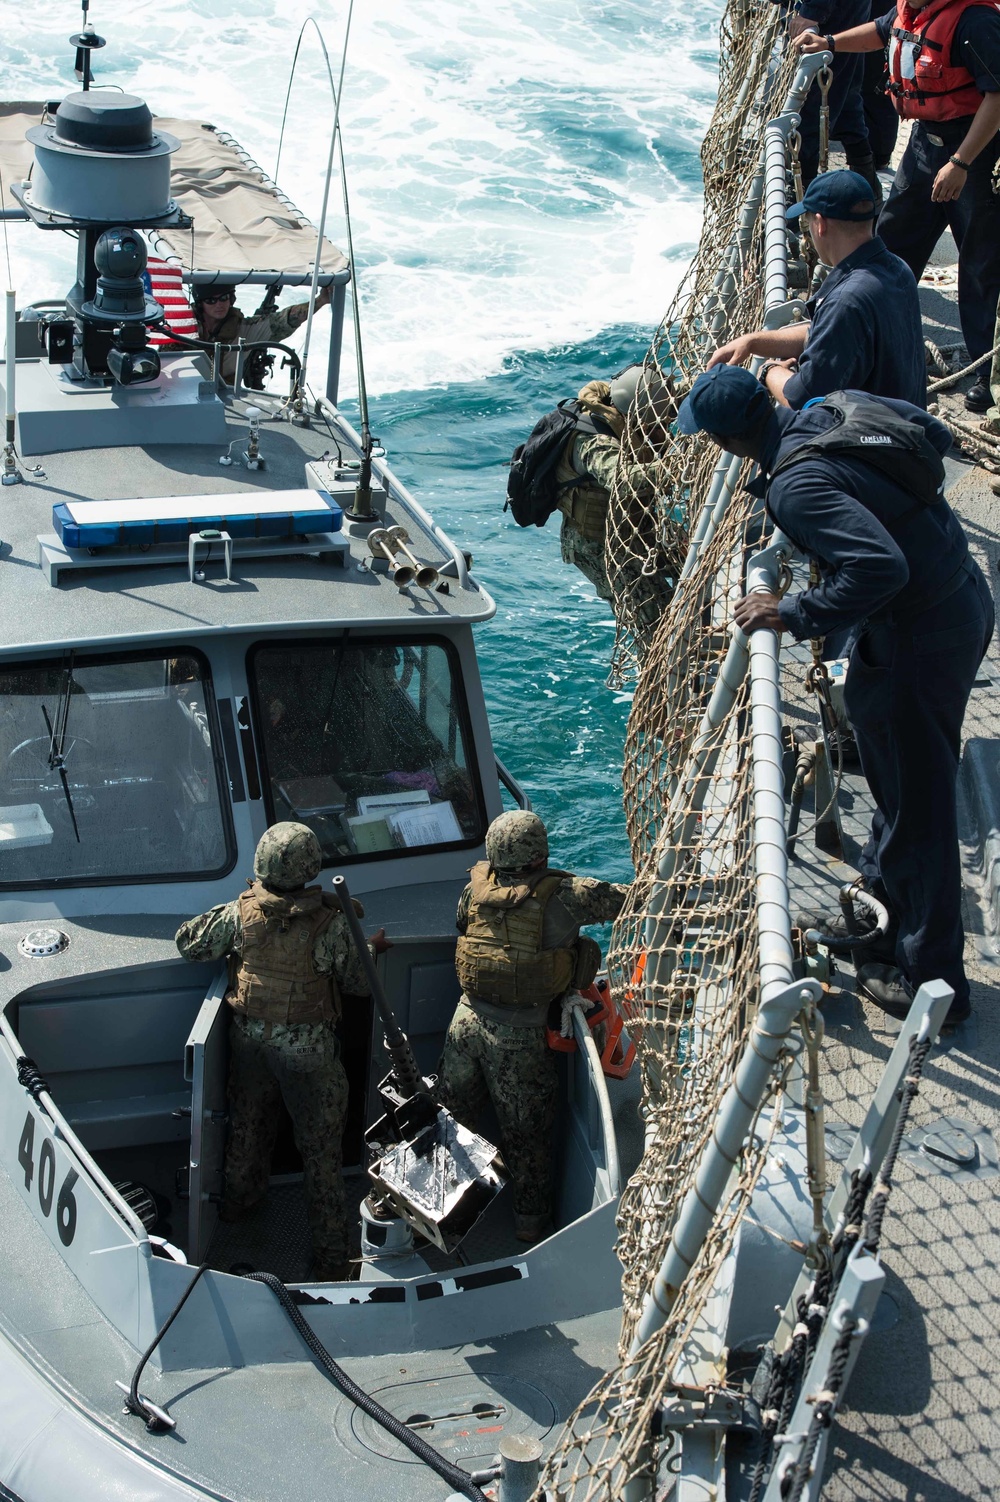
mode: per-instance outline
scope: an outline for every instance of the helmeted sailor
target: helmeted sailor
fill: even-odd
[[[193,308],[198,325],[199,337],[205,340],[235,345],[242,339],[248,343],[259,341],[285,342],[306,319],[308,312],[308,302],[297,303],[282,309],[268,308],[266,302],[253,316],[244,315],[236,305],[235,287],[231,283],[219,282],[196,287],[193,294]],[[235,379],[238,355],[236,349],[223,352],[221,366],[223,379],[231,385]],[[263,379],[256,379],[253,365],[244,375],[243,384],[256,390],[263,387]],[[330,288],[326,287],[319,290],[315,306],[319,310],[330,302]]]
[[[869,186],[856,172],[835,170],[813,179],[801,200],[786,211],[788,219],[803,217],[821,261],[834,268],[808,303],[809,321],[771,330],[759,329],[729,342],[713,353],[707,368],[726,363],[740,364],[754,355],[766,357],[758,374],[775,400],[796,409],[835,390],[854,389],[926,405],[926,364],[921,314],[915,277],[909,267],[873,231],[875,206]]]
[[[950,226],[958,251],[958,305],[963,334],[971,362],[992,350],[1000,284],[1000,199],[993,192],[992,176],[1000,155],[1000,9],[988,0],[898,0],[897,7],[876,20],[824,38],[808,34],[797,39],[801,51],[814,52],[832,45],[836,53],[879,51],[889,43],[889,91],[899,115],[914,122],[908,143],[878,225],[887,248],[904,259],[919,279],[943,231]],[[992,403],[987,370],[983,368],[965,399],[972,411],[986,411]]]
[[[611,602],[614,597],[606,566],[606,540],[611,497],[620,460],[627,415],[637,393],[653,422],[654,435],[673,418],[677,406],[666,384],[653,372],[645,374],[642,365],[631,365],[610,381],[592,379],[580,389],[577,399],[582,410],[581,430],[569,437],[554,473],[558,494],[557,508],[562,515],[560,544],[563,561],[575,565],[594,586],[600,599]],[[636,542],[642,554],[636,561],[636,571],[658,552],[653,524],[655,481],[649,462],[654,457],[652,450],[628,466],[623,488],[634,501]],[[670,597],[661,571],[646,567],[644,586],[634,608],[656,620]]]
[[[486,860],[475,865],[458,905],[456,966],[463,993],[448,1031],[439,1075],[438,1098],[464,1125],[474,1129],[488,1098],[497,1113],[504,1156],[512,1179],[516,1235],[529,1243],[547,1234],[551,1226],[551,1134],[556,1115],[557,1079],[555,1059],[546,1042],[546,1024],[552,1003],[593,981],[601,959],[598,945],[580,934],[581,925],[605,922],[617,916],[628,890],[626,886],[575,876],[548,866],[548,838],[544,822],[532,812],[505,812],[491,823],[486,835]]]
[[[313,1276],[319,1281],[347,1278],[349,1249],[342,1174],[342,1137],[348,1099],[348,1081],[341,1061],[336,1026],[345,998],[368,995],[368,986],[345,919],[334,898],[312,883],[322,867],[322,853],[316,834],[304,824],[283,821],[268,828],[256,848],[253,885],[239,897],[183,924],[175,937],[179,952],[191,962],[230,958],[230,984],[225,997],[231,1007],[228,1128],[222,1219],[235,1220],[251,1209],[266,1193],[271,1158],[284,1100],[303,1162],[304,1188],[313,1248]],[[376,953],[388,946],[382,929],[370,942]]]
[[[963,716],[977,670],[993,631],[994,613],[990,588],[970,553],[965,533],[943,495],[927,503],[881,468],[846,450],[823,449],[819,440],[839,424],[836,400],[843,414],[855,398],[862,413],[888,430],[899,416],[916,426],[940,456],[951,446],[946,426],[916,406],[849,392],[800,413],[773,407],[749,371],[722,365],[698,377],[677,421],[685,434],[703,430],[732,453],[757,459],[761,475],[750,487],[765,498],[770,517],[799,549],[819,564],[820,582],[781,598],[756,592],[736,604],[734,615],[743,630],[789,631],[797,641],[855,627],[856,635],[846,681],[845,702],[876,809],[860,869],[871,891],[887,904],[894,921],[893,965],[875,960],[858,968],[859,989],[892,1016],[905,1016],[917,985],[941,978],[955,990],[948,1024],[960,1023],[970,1012],[969,986],[964,972],[956,788]],[[810,443],[820,444],[789,463],[795,451]]]

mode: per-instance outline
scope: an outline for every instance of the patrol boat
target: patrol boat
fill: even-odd
[[[578,1016],[576,1049],[563,1053],[555,1234],[530,1249],[515,1240],[507,1193],[455,1230],[449,1186],[425,1186],[425,1237],[416,1243],[406,1220],[366,1213],[359,1282],[311,1285],[300,1166],[290,1139],[279,1144],[266,1205],[238,1225],[218,1224],[226,1121],[227,979],[217,966],[185,964],[173,944],[181,921],[239,893],[265,828],[280,819],[306,822],[322,842],[325,887],[339,874],[395,946],[378,963],[392,1017],[355,1009],[342,1025],[351,1094],[344,1155],[358,1213],[367,1192],[365,1130],[386,1110],[380,1083],[407,1047],[421,1075],[433,1071],[459,991],[453,962],[456,902],[492,817],[526,799],[493,752],[472,634],[496,609],[464,553],[394,476],[363,423],[359,434],[336,407],[349,262],[313,229],[233,138],[203,122],[155,119],[137,97],[87,88],[93,32],[76,37],[85,88],[56,103],[4,107],[6,215],[39,236],[65,230],[78,239],[77,281],[58,302],[8,295],[2,504],[0,922],[0,1209],[6,1269],[0,1290],[0,1491],[28,1502],[99,1498],[440,1498],[457,1485],[478,1497],[503,1442],[531,1446],[561,1422],[615,1357],[621,1270],[613,1251],[618,1190],[641,1152],[637,1078],[599,1053]],[[270,350],[290,366],[288,392],[249,391],[242,380],[255,349],[239,346],[234,387],[219,378],[224,351],[173,335],[144,277],[149,245],[159,254],[156,288],[181,272],[193,288],[220,280],[243,289],[331,288],[334,332],[323,394],[307,391],[295,351]],[[347,1366],[357,1403],[345,1401],[312,1356],[324,1348]],[[488,1183],[493,1148],[468,1181]]]

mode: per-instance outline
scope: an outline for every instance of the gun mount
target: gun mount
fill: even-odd
[[[366,1140],[376,1156],[367,1171],[382,1204],[445,1252],[452,1252],[470,1231],[502,1187],[495,1145],[462,1125],[434,1099],[435,1077],[421,1075],[408,1040],[392,1011],[364,936],[344,878],[337,876],[332,887],[346,919],[380,1019],[393,1068],[378,1087],[386,1113],[367,1130]]]

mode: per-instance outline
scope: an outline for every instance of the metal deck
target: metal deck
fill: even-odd
[[[1000,1214],[995,1149],[1000,1137],[1000,949],[982,886],[982,839],[966,797],[963,811],[966,882],[966,962],[972,987],[972,1017],[933,1049],[912,1113],[909,1136],[946,1118],[959,1118],[984,1132],[981,1173],[934,1170],[920,1153],[900,1156],[880,1251],[889,1279],[833,1432],[823,1495],[830,1502],[962,1502],[999,1493],[1000,1407],[996,1402],[993,1353],[1000,1347],[1000,1275],[997,1254]],[[845,958],[824,1009],[826,1028],[824,1085],[828,1116],[858,1126],[900,1029],[898,1024],[854,992],[853,970]],[[950,463],[949,499],[962,520],[979,563],[996,591],[1000,546],[997,522],[999,502],[987,473],[971,465]],[[814,910],[837,912],[836,891],[842,868],[828,862],[809,840],[799,841],[791,871],[794,899]],[[1000,748],[1000,646],[995,636],[967,712],[964,738],[984,738]],[[926,331],[940,345],[961,342],[953,277],[951,287],[920,286]],[[863,778],[846,775],[840,803],[848,840],[861,838],[872,806]],[[802,706],[801,673],[785,668],[791,723]],[[947,235],[935,259],[946,266],[955,254]],[[942,404],[960,411],[965,383]]]
[[[6,1270],[0,1295],[0,1326],[18,1349],[30,1348],[32,1363],[65,1399],[108,1434],[149,1458],[153,1464],[218,1496],[249,1502],[283,1502],[291,1496],[338,1502],[348,1497],[440,1502],[448,1494],[443,1482],[374,1427],[337,1391],[302,1350],[301,1358],[266,1367],[173,1371],[163,1376],[147,1368],[142,1393],[169,1408],[179,1423],[174,1435],[150,1436],[141,1421],[123,1415],[116,1380],[128,1381],[136,1359],[131,1347],[108,1326],[16,1196],[6,1178],[0,1176],[0,1250]],[[405,1420],[424,1414],[423,1432],[445,1455],[470,1470],[490,1463],[503,1433],[529,1433],[542,1439],[564,1419],[613,1358],[620,1318],[611,1311],[449,1350],[344,1361],[348,1374]],[[36,1452],[36,1434],[19,1432],[17,1391],[0,1392],[5,1417],[1,1442],[8,1484],[18,1490],[17,1476],[37,1480],[45,1458]],[[89,1478],[80,1478],[80,1494],[90,1497]],[[289,1325],[290,1344],[299,1341]]]
[[[309,429],[264,419],[261,424],[262,470],[249,471],[239,458],[248,430],[243,411],[250,402],[235,402],[227,409],[224,443],[87,449],[44,455],[42,477],[25,468],[23,483],[3,488],[0,498],[0,561],[8,603],[7,646],[12,649],[106,639],[120,636],[157,638],[183,630],[202,631],[325,620],[372,624],[438,625],[444,620],[483,621],[494,614],[494,601],[478,585],[464,590],[453,576],[442,589],[397,590],[384,570],[372,571],[366,528],[353,531],[346,518],[343,535],[352,549],[345,567],[309,556],[307,543],[292,558],[243,558],[236,544],[232,581],[225,580],[219,543],[204,582],[189,582],[186,560],[153,566],[152,556],[133,549],[134,568],[92,566],[51,588],[39,567],[39,537],[53,534],[52,507],[71,500],[246,494],[250,500],[255,490],[285,490],[305,487],[305,464],[341,450],[346,461],[357,457],[344,426],[320,415]],[[419,558],[443,569],[452,556],[430,529],[421,527],[395,494],[385,507],[387,525],[406,525]],[[230,468],[218,464],[230,445],[235,460]]]

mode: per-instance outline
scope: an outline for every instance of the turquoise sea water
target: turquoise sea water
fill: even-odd
[[[502,371],[480,381],[383,396],[371,405],[372,428],[389,447],[391,461],[404,480],[474,555],[476,573],[497,601],[497,617],[477,632],[478,650],[496,749],[548,824],[555,859],[587,874],[627,880],[630,868],[620,800],[621,756],[630,695],[605,688],[614,631],[613,615],[586,580],[559,558],[558,518],[543,529],[518,529],[502,510],[510,451],[557,395],[573,394],[592,373],[617,369],[644,354],[647,331],[626,326],[574,347],[510,357]]]
[[[587,873],[622,879],[630,873],[620,802],[620,764],[629,699],[605,688],[614,632],[610,613],[583,578],[560,561],[557,524],[521,531],[502,513],[507,459],[540,415],[593,376],[607,376],[642,355],[695,245],[700,221],[700,143],[714,103],[719,0],[439,0],[420,8],[404,0],[360,0],[355,4],[341,117],[351,196],[372,423],[399,475],[476,559],[475,570],[499,603],[496,619],[477,634],[496,747],[550,825],[554,858]],[[268,172],[274,167],[289,67],[300,25],[310,12],[320,24],[337,70],[348,5],[321,0],[308,9],[270,0],[106,0],[91,15],[109,45],[97,55],[97,81],[145,96],[155,113],[202,118],[231,131]],[[67,36],[79,26],[79,8],[59,2],[33,8],[0,0],[5,38],[5,98],[50,99],[75,88]],[[311,218],[319,214],[332,111],[321,53],[308,36],[296,75],[280,173],[281,185]],[[64,291],[72,278],[70,241],[10,226],[12,281],[22,302]],[[326,358],[327,314],[319,315],[311,369],[318,379]],[[352,361],[345,351],[344,406],[351,411]],[[340,211],[331,213],[328,235],[343,243]]]

